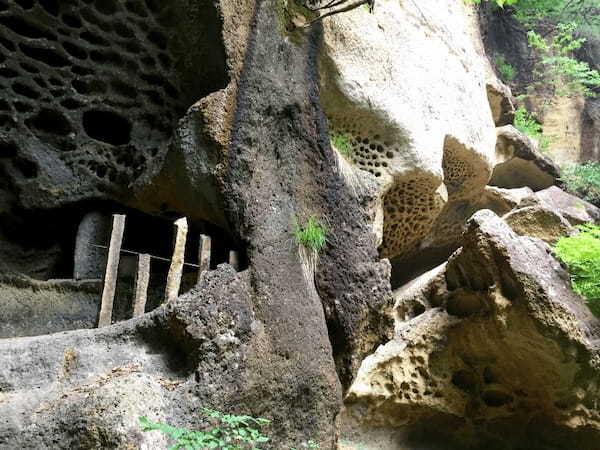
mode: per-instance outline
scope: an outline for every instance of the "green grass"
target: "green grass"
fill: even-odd
[[[320,224],[318,220],[314,216],[310,216],[304,225],[296,224],[294,227],[294,236],[297,245],[318,253],[325,245],[327,241],[326,236],[328,231],[326,227]]]
[[[515,112],[513,124],[515,128],[528,136],[537,140],[539,145],[539,150],[543,152],[548,150],[549,146],[552,141],[551,137],[545,136],[542,132],[542,126],[535,118],[535,114],[527,110],[524,106],[520,106]]]
[[[563,182],[565,190],[572,194],[579,196],[596,205],[600,205],[600,163],[591,162],[581,165],[563,167],[560,180]]]
[[[586,224],[576,227],[581,231],[577,235],[569,237],[561,237],[553,249],[558,258],[564,262],[568,267],[571,274],[571,282],[573,290],[587,299],[587,304],[594,315],[600,317],[600,227],[593,224]]]
[[[163,423],[154,423],[143,417],[139,418],[144,432],[153,431],[159,431],[169,436],[175,441],[175,445],[171,446],[168,450],[195,450],[206,449],[239,450],[247,448],[259,449],[255,445],[268,442],[269,438],[263,435],[259,428],[268,425],[271,421],[261,418],[254,418],[246,415],[240,416],[225,414],[206,408],[201,408],[202,413],[208,417],[212,425],[208,430],[192,430],[174,427]]]
[[[331,143],[342,155],[346,156],[350,156],[352,152],[352,147],[350,141],[349,136],[344,134],[335,134],[331,136]]]
[[[516,76],[516,69],[509,63],[508,63],[503,55],[500,55],[495,57],[494,61],[495,65],[501,76],[504,81],[513,81]]]
[[[268,443],[270,439],[262,433],[261,429],[269,425],[272,421],[262,418],[256,418],[246,415],[240,415],[226,414],[206,408],[201,408],[201,412],[208,418],[210,425],[204,430],[193,430],[175,427],[162,423],[153,423],[145,417],[139,417],[143,432],[158,431],[170,437],[176,443],[167,450],[202,450],[207,449],[230,450],[262,450],[257,445]],[[320,449],[320,445],[312,440],[301,443],[301,449]],[[283,446],[290,450],[299,450],[299,448]]]

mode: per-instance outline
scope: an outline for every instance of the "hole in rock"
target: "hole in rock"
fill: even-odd
[[[26,37],[34,39],[46,38],[53,41],[56,37],[48,31],[27,21],[20,17],[10,16],[0,16],[0,24],[5,26],[17,34]]]
[[[71,132],[72,128],[68,120],[60,111],[48,109],[42,109],[35,117],[27,121],[28,126],[40,132],[62,136],[65,136]]]
[[[69,27],[74,28],[81,28],[82,24],[81,20],[76,16],[75,15],[67,14],[63,14],[62,19],[63,23]]]
[[[94,79],[87,79],[83,80],[81,79],[77,79],[72,82],[73,87],[79,94],[86,95],[92,95],[104,93],[106,89],[104,82]]]
[[[482,398],[485,404],[490,407],[500,407],[512,403],[513,397],[509,394],[500,390],[493,389],[491,390],[487,390],[482,394]]]
[[[17,147],[15,143],[13,142],[6,142],[0,141],[0,158],[11,158],[15,156],[17,152]]]
[[[458,289],[453,291],[447,301],[447,313],[460,317],[467,317],[476,314],[483,308],[483,304],[480,293],[468,291],[462,289]]]
[[[69,61],[55,50],[50,48],[36,47],[22,43],[18,46],[24,54],[29,57],[36,60],[41,62],[49,66],[57,68],[69,66]]]
[[[26,10],[33,8],[34,4],[34,0],[15,0],[16,3],[22,8]]]
[[[86,133],[91,138],[114,145],[122,145],[126,144],[130,141],[131,125],[127,119],[114,112],[110,111],[93,110],[87,111],[83,114],[83,126]]]
[[[47,12],[53,16],[57,16],[59,13],[60,9],[59,0],[38,0],[43,9]]]
[[[466,369],[462,369],[455,372],[452,376],[452,383],[458,388],[464,391],[468,392],[472,391],[476,388],[477,384],[477,377],[474,372]]]
[[[99,1],[96,1],[94,4],[95,8],[101,13],[107,15],[111,15],[115,13],[118,9],[118,5],[116,1],[114,0],[103,0]]]
[[[77,45],[70,42],[64,42],[62,45],[66,52],[70,54],[72,56],[78,59],[85,60],[87,57],[87,52],[82,48]]]
[[[18,171],[22,174],[24,178],[30,179],[32,178],[36,178],[38,174],[38,169],[37,165],[33,162],[23,158],[15,158],[13,161],[14,166],[16,167]]]
[[[0,68],[0,77],[5,78],[14,78],[18,76],[19,74],[18,72],[12,69],[7,67],[2,67],[4,68]]]

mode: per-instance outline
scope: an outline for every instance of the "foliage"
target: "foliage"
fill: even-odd
[[[537,140],[538,142],[540,151],[547,151],[551,142],[551,138],[542,134],[542,126],[536,119],[535,113],[529,112],[525,107],[521,106],[515,111],[515,114],[513,124],[517,129],[528,136]]]
[[[528,29],[535,28],[544,23],[554,24],[568,22],[576,23],[582,31],[594,34],[599,34],[600,28],[600,11],[598,0],[483,0],[490,1],[499,7],[509,6],[513,12],[515,17]],[[482,0],[464,0],[470,3],[481,3]]]
[[[250,417],[245,415],[240,416],[225,414],[206,408],[202,408],[202,412],[212,420],[213,427],[205,431],[183,429],[160,423],[153,423],[145,417],[140,417],[139,421],[143,424],[143,431],[149,431],[158,430],[174,439],[176,443],[169,450],[183,449],[187,450],[206,449],[239,450],[246,448],[258,449],[254,444],[269,442],[269,438],[265,437],[258,428],[270,423],[268,419]]]
[[[501,76],[504,81],[511,81],[515,79],[516,73],[516,69],[509,63],[508,63],[503,55],[500,55],[495,57],[494,61],[495,65]]]
[[[532,28],[536,27],[543,23],[548,23],[555,24],[567,22],[576,24],[580,30],[597,34],[600,23],[600,15],[598,15],[598,0],[519,0],[514,7],[515,17],[527,27]]]
[[[600,227],[593,224],[585,224],[576,227],[581,231],[574,236],[560,238],[554,248],[555,253],[568,267],[571,274],[571,281],[573,290],[587,299],[587,304],[590,309],[596,316],[600,316]]]
[[[511,5],[515,4],[519,1],[517,0],[490,0],[495,4],[500,7],[504,7],[504,5]],[[464,0],[468,3],[473,3],[480,4],[482,0]],[[483,0],[485,1],[487,1],[488,0]]]
[[[576,23],[563,24],[559,23],[556,27],[556,32],[549,38],[545,38],[536,32],[532,30],[527,33],[529,45],[541,53],[541,66],[534,73],[538,78],[533,87],[541,90],[550,86],[553,90],[555,95],[566,96],[579,92],[589,97],[596,97],[593,88],[600,87],[600,74],[595,70],[591,69],[587,63],[568,56],[575,50],[580,49],[586,39],[574,37],[577,27]]]
[[[350,155],[352,150],[350,140],[348,135],[342,134],[335,134],[331,136],[331,142],[334,147],[343,155],[348,156]]]
[[[302,246],[307,249],[312,251],[319,252],[325,245],[327,240],[326,235],[328,231],[326,227],[320,224],[314,216],[310,216],[305,224],[303,225],[296,223],[294,227],[294,234],[297,245]]]
[[[174,427],[166,424],[150,422],[145,416],[138,419],[142,424],[144,432],[151,431],[159,431],[173,438],[177,443],[168,450],[177,450],[181,449],[188,450],[214,449],[225,450],[240,450],[244,449],[261,450],[254,445],[268,442],[269,438],[263,435],[258,428],[268,425],[270,420],[262,418],[255,418],[245,415],[240,416],[222,413],[206,408],[201,408],[202,412],[211,419],[213,427],[205,431],[197,431]],[[320,445],[312,440],[308,440],[302,444],[303,448],[314,450],[319,449]],[[284,447],[290,450],[298,450],[292,447]]]
[[[569,166],[562,168],[562,172],[560,180],[562,181],[566,190],[571,193],[579,196],[597,205],[600,204],[600,163],[594,162],[576,166]]]

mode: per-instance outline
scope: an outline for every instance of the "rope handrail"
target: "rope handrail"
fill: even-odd
[[[124,249],[120,249],[120,253],[121,252],[129,254],[138,255],[145,254],[143,253],[137,252],[129,250]],[[171,262],[171,259],[169,259],[149,254],[150,257],[159,260],[167,262]],[[183,265],[195,268],[200,268],[200,266],[196,264],[184,262]],[[91,246],[104,249],[109,249],[109,247],[101,245],[95,244],[90,244]]]

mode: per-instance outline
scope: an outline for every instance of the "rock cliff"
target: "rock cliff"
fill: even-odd
[[[171,443],[158,432],[142,433],[139,416],[181,427],[203,427],[201,407],[271,419],[268,448],[304,448],[311,439],[323,449],[541,448],[594,449],[600,430],[597,404],[599,323],[569,286],[568,275],[547,246],[582,223],[600,220],[599,209],[556,188],[559,168],[511,125],[514,109],[511,91],[495,77],[481,30],[485,14],[461,0],[379,2],[372,12],[360,7],[305,27],[316,4],[274,0],[163,1],[143,0],[78,1],[0,0],[0,279],[0,448],[165,448]],[[128,215],[112,325],[96,329],[111,213]],[[181,296],[163,304],[173,219],[188,217],[190,236]],[[137,253],[152,254],[154,263],[145,314],[131,319]],[[326,227],[326,243],[318,255],[301,248],[293,231],[311,217]],[[198,278],[196,272],[200,234],[213,237],[212,264]]]

